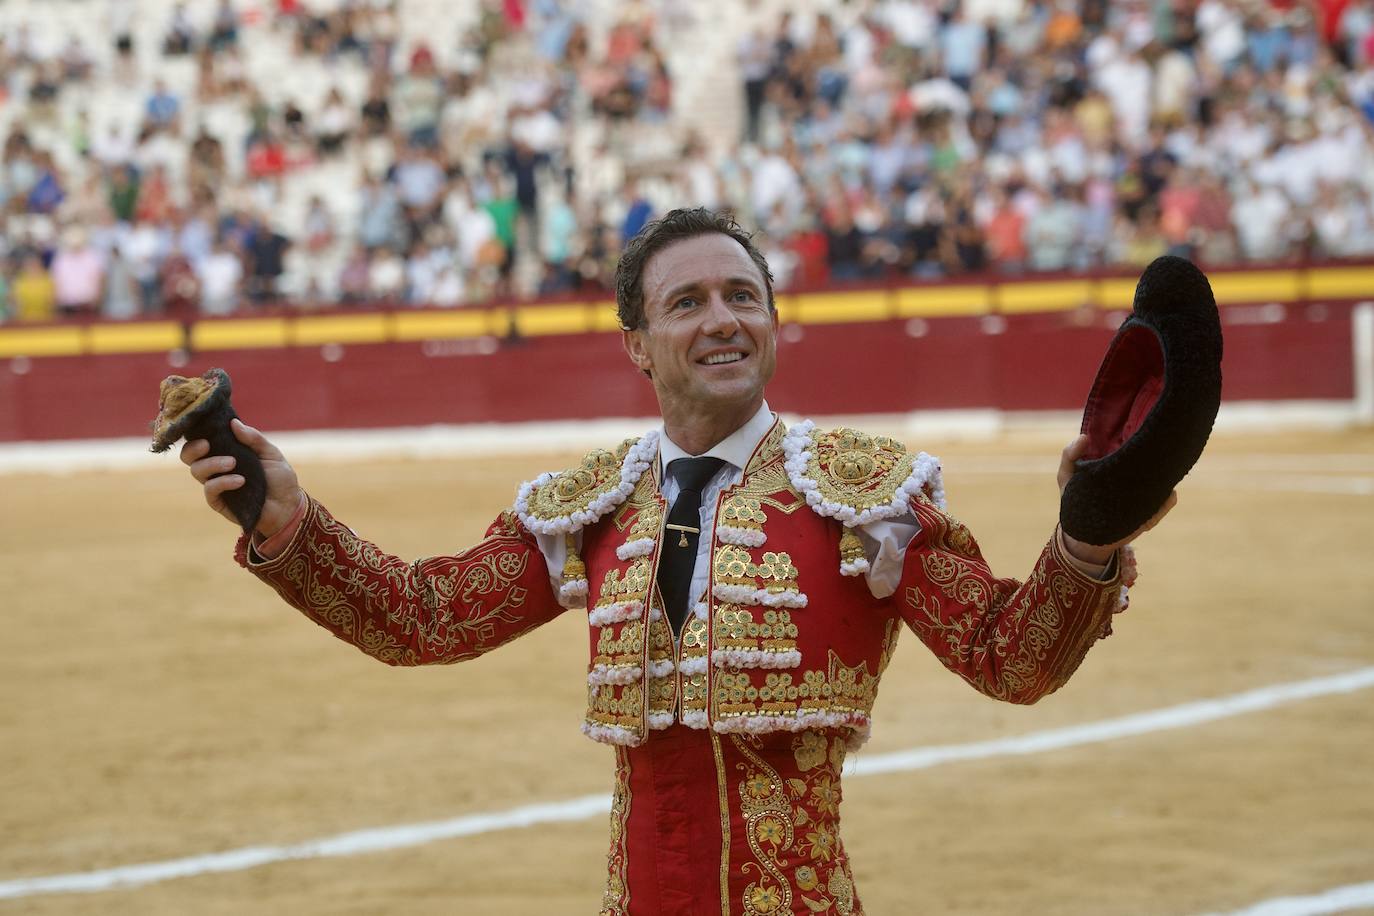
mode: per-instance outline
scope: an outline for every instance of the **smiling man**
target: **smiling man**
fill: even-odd
[[[270,491],[256,533],[240,541],[238,560],[308,617],[381,661],[401,665],[447,663],[478,656],[571,609],[586,614],[589,626],[588,701],[582,730],[616,750],[616,774],[604,914],[861,913],[839,827],[841,767],[847,753],[865,741],[878,684],[902,629],[909,628],[949,668],[989,697],[1031,703],[1063,685],[1122,604],[1121,543],[1097,547],[1072,541],[1048,523],[1049,539],[1024,582],[993,577],[968,529],[945,512],[940,464],[885,437],[782,423],[763,398],[776,364],[777,319],[767,263],[732,219],[700,209],[672,211],[630,242],[617,269],[617,303],[629,359],[653,381],[663,426],[609,450],[592,451],[575,467],[525,483],[479,544],[461,553],[407,563],[361,540],[301,490],[286,459],[260,433],[235,421],[235,434],[262,458]],[[228,458],[210,457],[199,439],[181,453],[212,507],[232,520],[221,495],[243,484]],[[1063,453],[1061,489],[1084,443],[1077,439]]]

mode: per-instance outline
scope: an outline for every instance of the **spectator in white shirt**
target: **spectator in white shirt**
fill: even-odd
[[[201,309],[204,314],[212,316],[230,315],[238,308],[242,294],[243,266],[240,256],[222,238],[217,240],[210,252],[195,267],[201,287]]]

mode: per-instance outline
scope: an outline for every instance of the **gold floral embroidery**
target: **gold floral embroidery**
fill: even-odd
[[[627,827],[631,803],[629,751],[622,747],[616,747],[615,788],[612,797],[610,824],[610,849],[608,855],[608,878],[601,909],[601,916],[622,916],[629,913],[630,896],[627,880],[628,863],[627,840]]]
[[[730,735],[736,749],[746,760],[735,767],[745,772],[745,779],[739,784],[740,807],[748,844],[755,860],[742,863],[741,871],[745,876],[758,875],[745,888],[742,903],[745,914],[765,914],[791,910],[792,890],[778,860],[792,844],[792,813],[779,776],[756,751],[758,739],[751,736],[746,738]]]
[[[846,743],[838,740],[831,742],[829,757],[830,764],[834,772],[838,775],[842,770],[843,764],[848,751],[848,747]]]
[[[535,519],[548,520],[567,517],[584,510],[600,495],[610,492],[621,484],[621,467],[625,451],[634,440],[628,440],[615,453],[598,449],[587,454],[578,466],[558,474],[544,484],[533,489],[529,496],[529,515]]]
[[[1102,599],[1115,596],[1115,588],[1101,593],[1086,588],[1066,571],[1054,555],[1054,544],[1046,547],[1024,585],[1012,579],[995,579],[985,566],[949,548],[951,520],[924,500],[917,500],[917,515],[923,529],[929,533],[929,546],[921,559],[922,569],[933,590],[909,587],[904,595],[910,625],[950,668],[984,694],[1011,702],[1032,702],[1063,685],[1101,632],[1101,619],[1108,613]],[[942,602],[941,596],[956,603],[951,609]]]
[[[821,776],[811,788],[811,795],[815,807],[821,814],[833,817],[838,816],[838,807],[840,796],[838,785],[832,782],[830,776]]]
[[[783,779],[765,758],[763,740],[756,736],[729,736],[744,761],[735,765],[742,777],[736,789],[753,859],[735,866],[736,873],[758,878],[745,886],[736,906],[746,913],[791,912],[793,898],[810,912],[853,914],[858,908],[838,828],[840,797],[839,776],[845,753],[845,740],[830,732],[811,730],[793,735],[790,745],[801,775]]]
[[[806,476],[816,481],[819,493],[825,500],[854,508],[859,511],[891,503],[899,488],[912,473],[914,458],[901,443],[884,436],[872,436],[850,428],[841,428],[831,431],[812,431],[811,459],[807,462]]]
[[[793,741],[794,756],[798,767],[803,773],[823,764],[826,760],[827,741],[820,733],[813,731],[808,731],[800,734]]]
[[[786,426],[778,419],[766,435],[750,459],[745,471],[746,478],[755,476],[762,473],[771,468],[780,468],[784,456],[782,444],[786,431]]]
[[[312,499],[305,523],[307,534],[301,550],[279,564],[265,563],[253,568],[292,605],[370,655],[390,664],[451,663],[473,658],[516,637],[550,618],[546,615],[526,616],[527,589],[517,582],[526,571],[532,547],[521,535],[516,521],[504,513],[484,540],[458,556],[426,558],[409,563],[387,554],[356,535]]]
[[[852,878],[847,874],[847,869],[838,868],[831,873],[828,889],[835,899],[835,908],[841,916],[849,916],[855,912],[855,901]]]

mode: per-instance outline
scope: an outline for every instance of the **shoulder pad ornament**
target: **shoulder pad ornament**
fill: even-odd
[[[814,423],[808,419],[789,429],[783,443],[789,480],[816,513],[839,520],[846,527],[841,540],[841,573],[852,576],[868,571],[869,564],[853,528],[909,513],[909,500],[922,491],[941,509],[946,504],[939,461],[923,451],[912,455],[903,444],[887,437],[870,435],[853,429],[817,430]]]
[[[520,486],[514,506],[515,512],[526,529],[536,534],[553,535],[574,533],[597,521],[629,498],[643,473],[650,467],[658,449],[658,433],[653,430],[637,440],[626,440],[615,453],[604,450],[595,450],[587,454],[577,466],[561,472],[544,474]]]

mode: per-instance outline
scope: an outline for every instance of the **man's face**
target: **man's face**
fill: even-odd
[[[641,280],[644,297],[645,327],[624,332],[625,348],[638,368],[651,374],[664,416],[742,412],[757,409],[776,364],[777,315],[769,306],[763,275],[742,246],[726,234],[712,233],[675,242],[652,256],[645,265]]]

